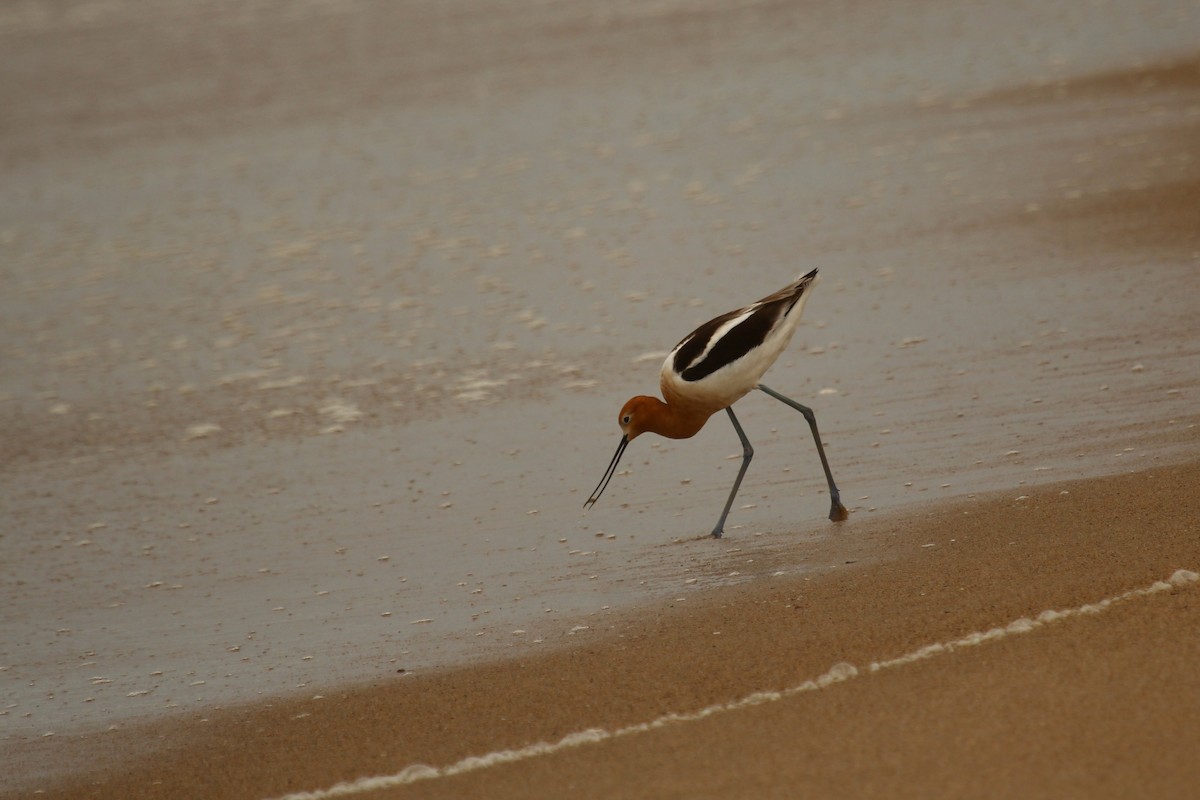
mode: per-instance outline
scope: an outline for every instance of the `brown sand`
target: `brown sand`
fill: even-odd
[[[366,776],[394,774],[415,762],[443,767],[468,756],[552,741],[589,727],[615,728],[799,684],[842,662],[863,666],[1041,613],[1096,602],[1200,566],[1200,465],[1190,465],[1038,489],[1022,500],[1007,495],[932,509],[903,520],[855,520],[829,545],[802,544],[778,555],[781,560],[820,559],[814,547],[833,548],[850,560],[859,552],[882,552],[882,560],[809,578],[769,578],[712,591],[699,603],[659,605],[622,618],[589,642],[543,655],[330,692],[323,698],[284,701],[98,736],[72,745],[92,748],[96,768],[85,783],[54,797],[269,797]],[[964,797],[1183,797],[1200,777],[1195,733],[1200,725],[1200,588],[1184,588],[1116,605],[1099,615],[1068,619],[1028,633],[856,678],[820,691],[462,775],[358,795],[366,797]],[[103,768],[105,759],[159,745],[158,754],[131,767]]]

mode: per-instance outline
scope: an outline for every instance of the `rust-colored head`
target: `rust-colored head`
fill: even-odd
[[[627,401],[622,408],[618,417],[618,423],[626,439],[630,442],[639,435],[651,429],[651,420],[658,412],[658,408],[664,404],[657,398],[646,396],[635,396]]]
[[[625,449],[632,440],[647,430],[651,420],[657,412],[657,407],[663,405],[659,399],[646,396],[635,396],[625,403],[618,416],[618,423],[622,431],[622,436],[617,449],[599,484],[584,504],[585,509],[594,504],[600,497],[614,474]]]

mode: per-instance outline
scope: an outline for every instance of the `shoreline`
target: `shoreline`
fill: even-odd
[[[450,765],[462,759],[547,742],[593,728],[615,729],[742,698],[754,692],[778,691],[827,673],[836,663],[868,664],[1048,611],[1098,602],[1191,569],[1200,501],[1190,489],[1200,480],[1200,463],[1037,488],[1018,501],[1008,493],[941,505],[914,516],[864,520],[838,538],[844,550],[851,534],[881,553],[879,561],[809,577],[766,578],[708,591],[694,602],[657,604],[615,617],[612,627],[591,639],[534,656],[448,669],[323,694],[323,699],[283,699],[207,714],[205,722],[172,720],[103,735],[114,752],[151,742],[163,744],[152,760],[51,790],[59,797],[170,797],[200,786],[207,797],[273,797],[372,775],[393,775],[409,764]],[[1133,630],[1171,631],[1171,613],[1197,613],[1190,589],[1179,589],[1151,602],[1131,603],[1108,616],[1069,621],[1005,642],[903,668],[781,706],[858,704],[871,695],[916,681],[954,684],[964,695],[990,702],[992,681],[1023,683],[1013,670],[1071,671],[1082,683],[1072,693],[1120,705],[1110,689],[1121,684],[1123,660],[1110,665],[1107,650],[1093,647],[1068,664],[1042,651],[1059,652],[1085,628],[1106,641],[1108,620],[1133,616]],[[775,742],[770,725],[789,735],[819,736],[818,731],[794,731],[780,708],[756,707],[639,736],[637,743],[612,742],[362,796],[467,796],[484,789],[492,797],[519,797],[569,789],[544,761],[569,760],[571,776],[590,769],[599,782],[591,795],[586,780],[570,790],[588,797],[647,790],[632,777],[627,785],[598,790],[613,748],[680,747],[697,727],[728,740],[721,747],[752,759],[762,742],[746,733],[747,717],[772,720],[761,736]],[[668,757],[652,772],[666,794],[701,790],[690,771],[673,771]],[[1157,641],[1150,660],[1180,663],[1200,654],[1194,642]],[[937,785],[911,785],[919,776],[902,770],[876,787],[938,795]],[[1125,747],[1149,720],[1102,716]],[[1026,735],[1058,740],[1080,722],[1067,715]],[[1187,711],[1153,722],[1160,737],[1195,723]],[[978,721],[962,717],[938,722],[966,736]],[[1107,699],[1088,694],[1086,682],[1102,680],[1110,687]],[[830,765],[823,789],[848,793]],[[1170,686],[1161,686],[1137,702],[1155,703]],[[1142,677],[1130,672],[1122,676],[1143,695]],[[1168,671],[1182,692],[1200,689]],[[1038,711],[1019,705],[1008,712],[1018,717]],[[1143,770],[1166,757],[1148,753]],[[1109,756],[1081,751],[1089,764]],[[959,764],[960,778],[981,765]],[[737,758],[723,768],[737,774]]]

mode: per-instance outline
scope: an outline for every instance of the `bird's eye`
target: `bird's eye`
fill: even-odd
[[[631,415],[627,414],[622,417],[622,423],[623,425],[627,425],[630,423],[631,419]]]

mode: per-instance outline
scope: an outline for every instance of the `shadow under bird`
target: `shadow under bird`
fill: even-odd
[[[817,280],[816,268],[788,286],[748,306],[727,313],[710,320],[685,337],[668,355],[661,370],[660,386],[663,397],[635,396],[625,403],[617,419],[622,431],[621,441],[601,481],[585,503],[585,510],[597,501],[609,483],[628,444],[643,433],[650,432],[679,440],[695,436],[711,416],[724,408],[743,446],[743,461],[727,500],[711,536],[721,538],[728,514],[754,452],[731,406],[755,388],[799,411],[809,423],[831,496],[830,520],[843,522],[848,516],[825,455],[813,410],[758,382],[791,341],[806,302]]]

